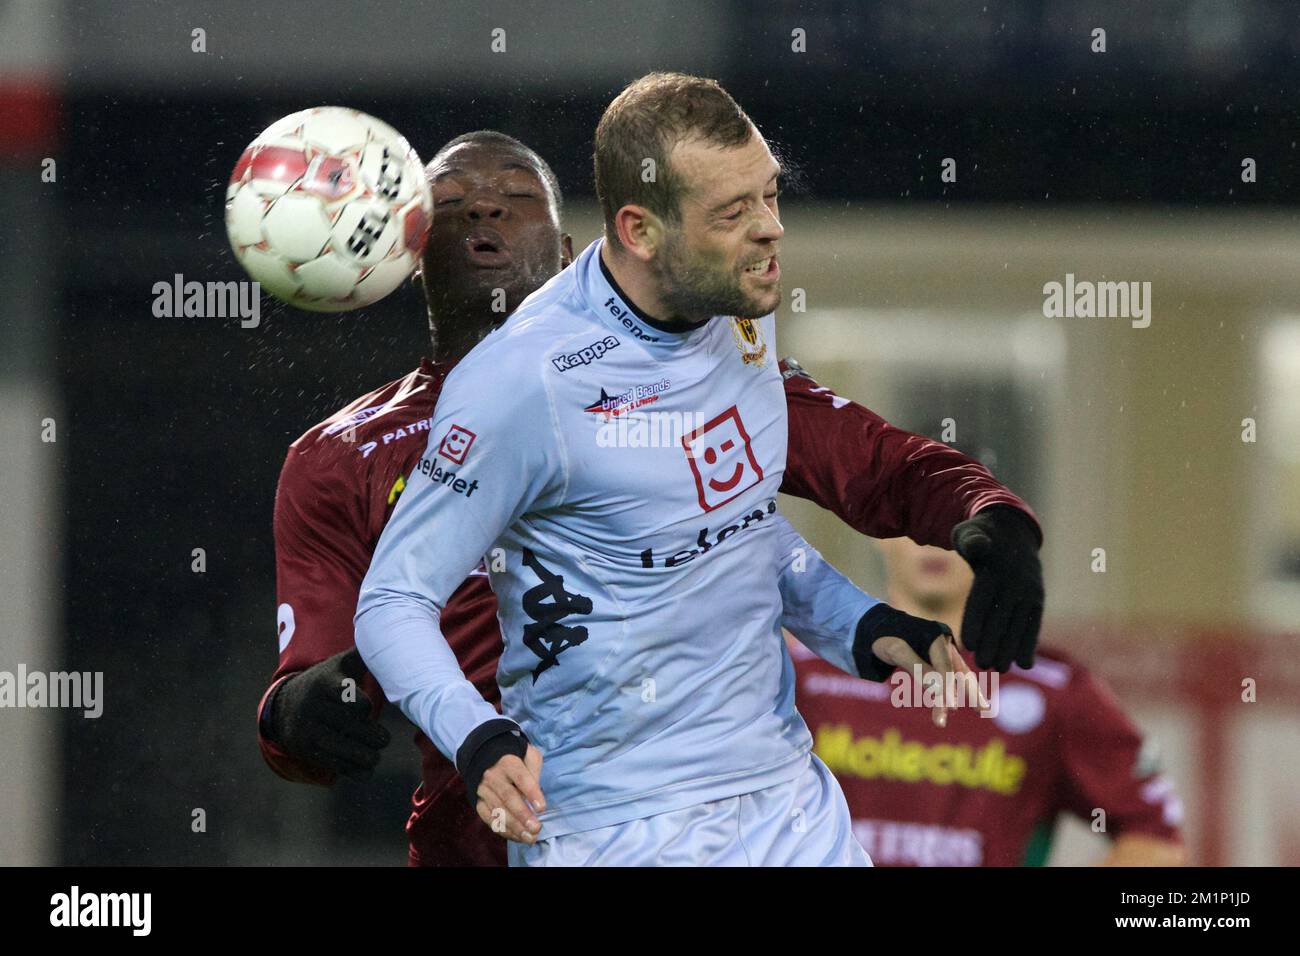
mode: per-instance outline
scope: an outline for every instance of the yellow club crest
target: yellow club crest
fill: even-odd
[[[762,335],[761,327],[757,320],[745,318],[732,318],[732,324],[733,335],[743,360],[746,364],[761,368],[766,364],[767,348]]]

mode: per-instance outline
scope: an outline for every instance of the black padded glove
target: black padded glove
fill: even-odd
[[[961,634],[963,645],[974,652],[977,667],[1007,672],[1013,661],[1026,668],[1032,666],[1045,600],[1042,570],[1038,554],[1039,537],[1032,521],[1022,510],[1006,505],[993,505],[952,529],[953,548],[973,567],[975,578],[965,606]]]
[[[265,702],[261,718],[264,736],[295,758],[340,775],[366,777],[371,775],[391,737],[387,729],[370,718],[371,702],[358,688],[354,701],[344,701],[344,678],[359,682],[366,671],[359,652],[354,648],[335,655],[281,682]]]

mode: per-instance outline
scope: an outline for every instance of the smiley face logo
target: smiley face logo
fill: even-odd
[[[441,441],[438,451],[439,455],[457,464],[463,464],[466,455],[476,437],[475,433],[461,426],[453,424]]]
[[[763,473],[753,453],[750,440],[736,407],[733,405],[700,428],[683,437],[682,442],[695,482],[699,503],[704,512],[712,511],[734,498],[763,479]]]

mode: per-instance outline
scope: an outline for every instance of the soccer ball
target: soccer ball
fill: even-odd
[[[299,308],[315,311],[342,311],[372,304],[390,293],[410,275],[421,258],[432,213],[432,194],[418,155],[395,129],[370,115],[343,107],[318,107],[295,113],[271,125],[246,148],[234,169],[226,192],[225,219],[229,241],[240,263],[268,292]]]

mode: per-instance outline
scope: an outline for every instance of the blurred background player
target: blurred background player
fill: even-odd
[[[935,728],[927,708],[893,705],[896,682],[903,681],[901,700],[913,701],[911,677],[897,671],[888,683],[872,684],[845,675],[790,640],[797,676],[796,703],[814,735],[815,751],[839,779],[852,813],[855,836],[879,866],[989,866],[1042,865],[1047,861],[1058,816],[1073,813],[1112,841],[1104,865],[1167,866],[1186,862],[1179,827],[1183,811],[1170,781],[1159,771],[1154,750],[1103,683],[1078,662],[1053,648],[1039,647],[1034,666],[1000,675],[989,717],[969,707],[950,711],[946,728]],[[959,635],[972,578],[969,566],[951,552],[897,536],[876,542],[885,566],[888,603],[908,613],[945,622]]]
[[[427,301],[434,359],[403,378],[355,400],[295,441],[286,459],[276,497],[275,520],[281,659],[259,709],[259,739],[266,762],[285,779],[321,784],[371,771],[388,741],[387,731],[374,720],[384,699],[353,648],[353,617],[358,591],[380,533],[425,445],[434,404],[448,370],[527,296],[571,260],[572,244],[560,227],[560,189],[546,162],[521,143],[498,132],[480,131],[450,140],[429,163],[436,211],[420,277]],[[1027,506],[978,463],[939,443],[896,429],[874,414],[821,388],[794,362],[782,365],[789,413],[789,461],[783,491],[823,504],[864,535],[907,534],[937,544],[948,544],[957,525],[978,539],[968,553],[979,551],[979,579],[994,604],[1013,605],[1026,589],[1041,591],[1036,522]],[[411,864],[505,864],[504,843],[478,821],[454,767],[419,733],[423,773],[408,826]],[[442,624],[462,668],[486,700],[500,700],[494,677],[501,644],[494,597],[481,567],[459,588],[443,614]],[[506,313],[492,308],[495,288],[506,289]],[[347,677],[359,682],[358,692],[344,694]]]

